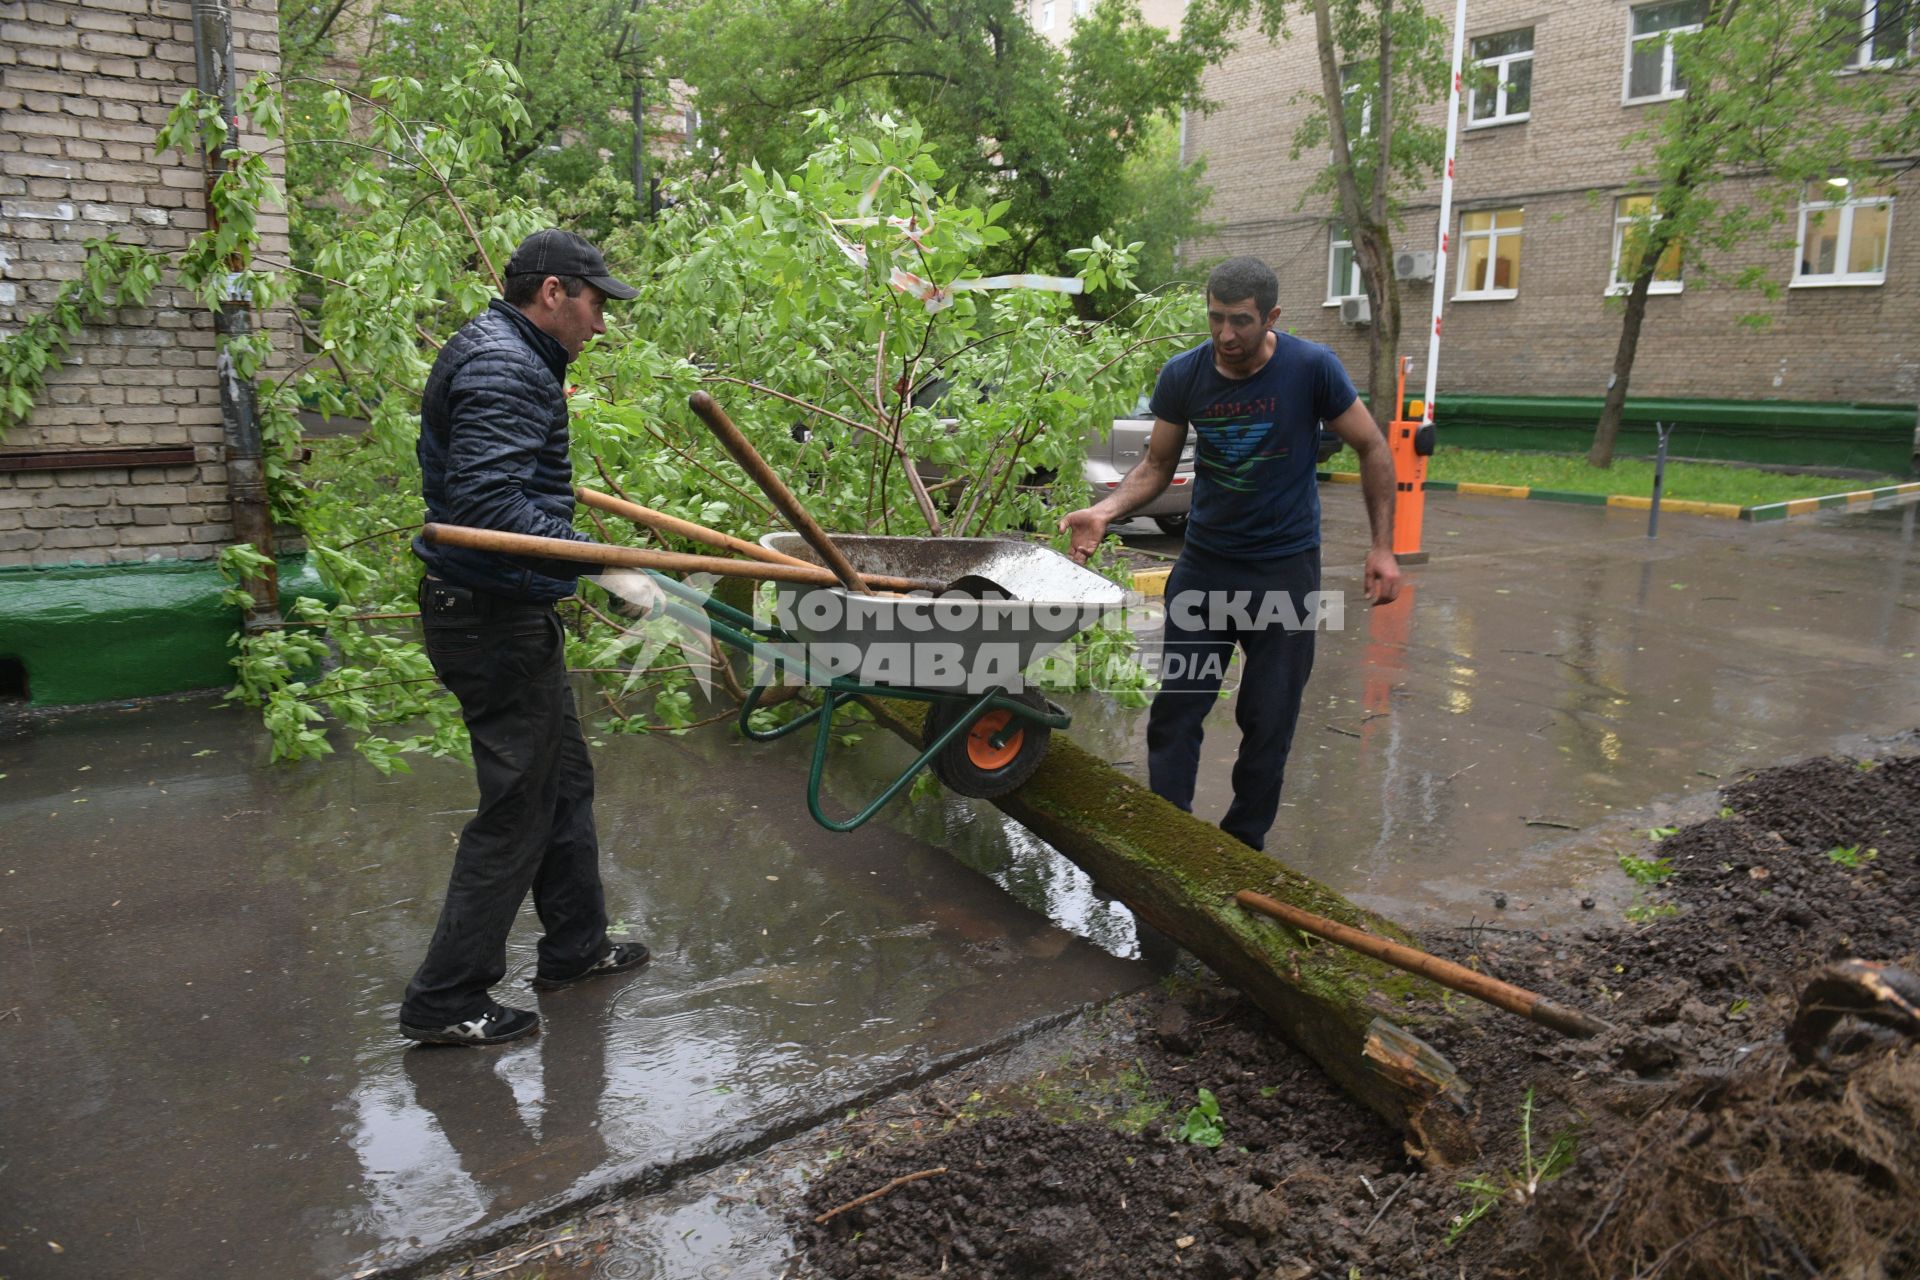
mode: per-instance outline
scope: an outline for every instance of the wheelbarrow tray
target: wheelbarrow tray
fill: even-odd
[[[774,616],[780,628],[805,643],[814,669],[867,685],[969,693],[1019,689],[1024,669],[1125,603],[1124,589],[1050,548],[1023,541],[987,538],[937,538],[836,535],[834,541],[859,572],[944,582],[966,577],[987,579],[1006,593],[1001,599],[955,593],[896,595],[856,593],[843,588],[777,584]],[[819,558],[797,533],[769,533],[760,539],[762,546],[819,564]]]

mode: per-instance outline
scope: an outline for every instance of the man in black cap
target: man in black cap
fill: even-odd
[[[437,674],[458,699],[471,738],[480,794],[478,809],[461,833],[445,902],[425,959],[406,990],[399,1018],[402,1035],[429,1044],[494,1045],[536,1033],[538,1015],[497,1004],[488,991],[505,976],[507,935],[529,888],[544,929],[533,984],[545,990],[636,968],[650,958],[645,945],[609,941],[592,809],[593,775],[565,668],[563,629],[553,603],[575,593],[577,566],[571,561],[526,558],[416,541],[413,550],[426,566],[420,597],[427,653]],[[600,252],[578,235],[551,228],[527,237],[507,263],[503,294],[451,338],[437,357],[423,396],[418,452],[428,521],[585,541],[574,529],[565,369],[604,328],[605,299],[631,299],[638,291],[611,276]]]

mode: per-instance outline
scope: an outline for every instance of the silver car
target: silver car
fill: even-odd
[[[1092,427],[1086,437],[1087,457],[1083,473],[1096,501],[1110,494],[1127,474],[1144,456],[1155,421],[1149,409],[1147,396],[1142,396],[1136,403],[1131,417],[1115,419],[1109,428]],[[1132,514],[1151,518],[1165,534],[1180,534],[1188,523],[1194,478],[1194,440],[1190,433],[1176,466],[1174,477],[1161,494]]]

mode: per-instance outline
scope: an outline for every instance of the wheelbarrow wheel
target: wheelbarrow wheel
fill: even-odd
[[[1022,786],[1040,766],[1048,751],[1052,728],[1000,708],[989,708],[929,762],[931,769],[943,784],[959,794],[988,799],[1004,796]],[[957,700],[931,703],[925,719],[922,738],[923,749],[932,745],[954,722],[969,713],[967,703]],[[1030,689],[1016,697],[1039,710],[1048,707],[1044,696]]]

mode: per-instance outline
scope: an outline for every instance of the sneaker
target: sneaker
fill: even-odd
[[[539,1028],[540,1018],[533,1012],[509,1008],[495,1004],[482,1016],[455,1024],[437,1027],[420,1027],[401,1022],[400,1031],[406,1038],[430,1045],[488,1046],[503,1043],[535,1034]]]
[[[581,971],[565,977],[555,977],[536,973],[531,984],[536,988],[546,990],[561,988],[591,979],[636,969],[650,960],[650,950],[642,943],[620,943],[613,945],[605,955]]]

